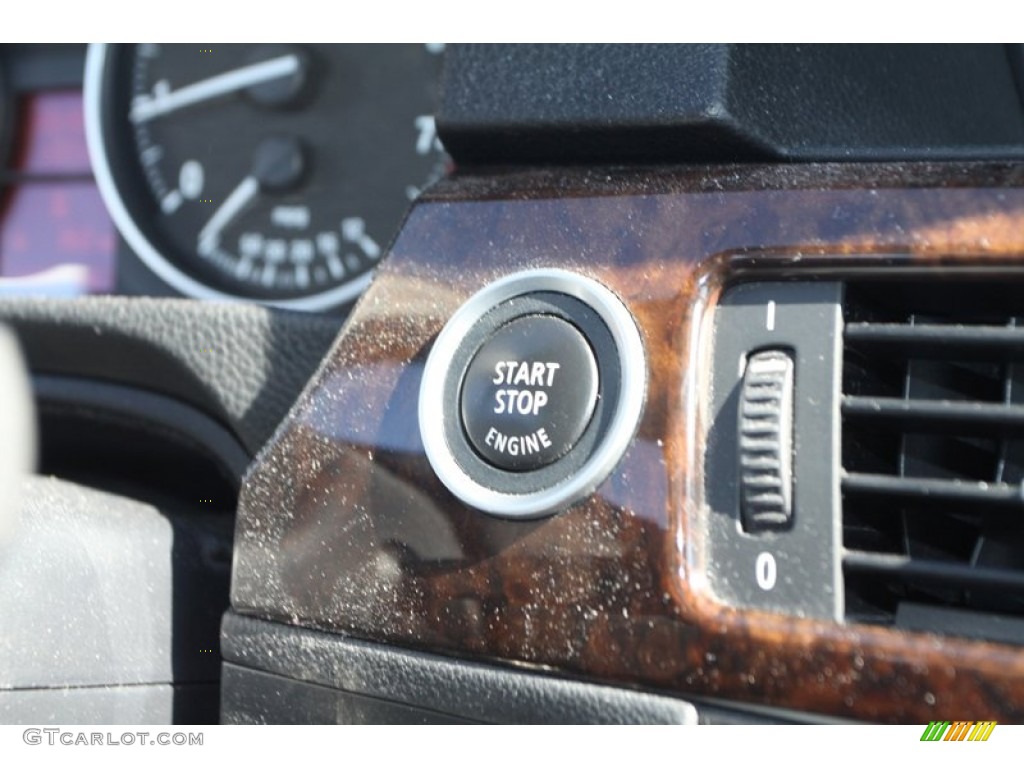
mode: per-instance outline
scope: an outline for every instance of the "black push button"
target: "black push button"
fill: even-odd
[[[470,442],[479,455],[497,468],[513,471],[531,471],[551,464],[570,450],[584,432],[593,414],[598,392],[598,371],[594,355],[586,339],[572,324],[554,316],[532,315],[513,320],[496,331],[480,348],[468,366],[461,389],[461,413],[464,430]]]

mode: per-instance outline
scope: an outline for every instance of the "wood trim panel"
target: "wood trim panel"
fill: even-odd
[[[712,598],[703,579],[699,520],[709,312],[726,282],[745,275],[918,266],[939,277],[964,268],[1016,266],[1024,253],[1024,165],[893,164],[512,173],[450,179],[415,206],[372,285],[354,311],[326,361],[247,477],[240,502],[232,601],[237,612],[453,655],[544,667],[562,675],[843,717],[900,722],[961,718],[1024,722],[1024,649],[733,610]],[[416,418],[418,384],[432,340],[455,309],[475,291],[500,276],[537,266],[571,269],[599,280],[618,294],[635,316],[644,336],[650,372],[647,402],[638,434],[618,468],[592,496],[555,517],[533,522],[502,521],[465,507],[437,482],[423,454]]]

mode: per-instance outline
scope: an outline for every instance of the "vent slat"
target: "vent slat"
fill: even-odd
[[[991,505],[1024,509],[1024,497],[1020,486],[1001,483],[984,483],[967,481],[901,477],[897,476],[862,473],[846,473],[842,479],[841,486],[844,493],[871,494],[891,498],[901,498],[927,500],[939,502],[969,504]]]
[[[882,397],[844,396],[841,402],[843,416],[887,423],[891,427],[916,432],[956,433],[966,435],[999,436],[1024,436],[1024,406],[987,403],[940,400],[912,400]]]
[[[846,284],[843,310],[842,459],[843,572],[846,620],[897,626],[911,609],[928,612],[927,630],[974,636],[1024,644],[1024,321],[1024,295],[1014,283],[948,281],[851,281]],[[993,628],[1011,617],[1016,623],[1009,634]]]
[[[855,322],[845,325],[844,336],[847,344],[869,345],[887,353],[908,353],[917,358],[936,357],[969,360],[985,359],[1024,360],[1024,327],[1011,326],[1008,319],[1007,325],[953,325]]]
[[[989,591],[1008,591],[1016,593],[1024,592],[1024,572],[1003,569],[975,567],[954,563],[911,559],[904,556],[848,551],[843,556],[844,570],[867,575],[886,578],[902,582],[961,589],[983,589]]]

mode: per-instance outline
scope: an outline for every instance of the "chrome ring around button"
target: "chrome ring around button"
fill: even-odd
[[[551,514],[588,495],[606,478],[618,463],[633,437],[643,409],[646,389],[646,364],[642,340],[634,320],[622,302],[608,289],[592,279],[561,269],[539,269],[514,274],[490,284],[475,294],[455,312],[438,336],[427,359],[420,388],[418,414],[420,433],[427,458],[439,479],[456,497],[469,505],[496,516],[527,519]],[[547,487],[524,493],[512,493],[495,490],[473,477],[459,464],[450,446],[445,424],[446,409],[459,409],[459,402],[445,403],[446,382],[452,359],[467,335],[488,312],[511,299],[540,292],[560,293],[580,301],[595,312],[610,332],[618,358],[618,394],[608,426],[587,459],[578,470]]]

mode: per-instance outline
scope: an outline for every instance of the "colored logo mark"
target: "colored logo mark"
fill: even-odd
[[[997,721],[931,721],[926,727],[920,741],[987,741],[996,725]]]

